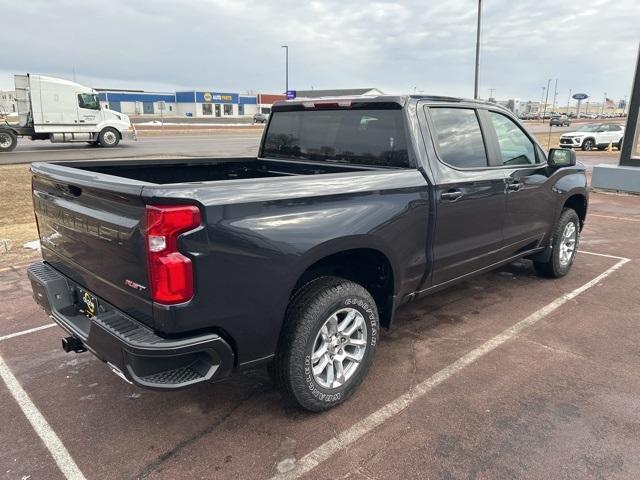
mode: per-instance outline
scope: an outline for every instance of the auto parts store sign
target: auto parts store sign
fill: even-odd
[[[203,92],[197,92],[196,97],[197,102],[202,103],[238,103],[238,94],[232,93]]]

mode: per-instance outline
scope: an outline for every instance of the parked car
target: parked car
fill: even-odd
[[[270,114],[260,113],[256,113],[255,115],[254,113],[253,119],[254,123],[265,123],[268,121],[269,115]]]
[[[531,260],[541,276],[562,277],[571,270],[587,211],[588,197],[586,173],[571,150],[551,149],[547,155],[509,110],[494,104],[433,96],[379,96],[276,102],[256,157],[34,163],[31,167],[34,206],[44,261],[28,267],[35,299],[69,335],[62,341],[65,351],[91,351],[121,377],[137,385],[164,391],[223,379],[234,371],[266,364],[283,393],[306,409],[321,412],[346,400],[361,383],[370,366],[382,328],[391,328],[398,306],[523,257]]]
[[[595,123],[593,124],[586,124],[579,126],[577,130],[562,134],[559,142],[559,146],[565,148],[580,148],[585,151],[606,148],[610,143],[619,149],[621,149],[624,133],[624,126],[620,124],[604,123],[605,124]]]
[[[564,115],[555,115],[551,117],[550,122],[550,126],[561,126],[559,127],[566,126],[570,126],[571,122],[571,121],[568,116]]]

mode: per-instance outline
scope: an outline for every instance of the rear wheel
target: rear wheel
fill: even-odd
[[[110,148],[114,147],[118,145],[120,140],[120,136],[119,132],[115,129],[110,127],[107,127],[101,131],[98,137],[98,141],[100,145],[105,148]]]
[[[578,246],[579,241],[580,221],[576,212],[573,209],[565,208],[562,213],[552,232],[550,243],[551,255],[548,261],[544,262],[538,262],[534,261],[534,266],[537,273],[542,276],[554,278],[560,278],[568,273],[574,261]]]
[[[343,402],[352,395],[367,373],[376,347],[379,325],[378,311],[374,300],[366,289],[351,281],[336,277],[323,277],[308,284],[295,295],[288,309],[278,351],[270,370],[285,395],[305,409],[312,411],[323,411]]]
[[[0,152],[11,152],[16,148],[17,144],[17,137],[12,131],[8,130],[3,130],[5,131],[0,131]]]

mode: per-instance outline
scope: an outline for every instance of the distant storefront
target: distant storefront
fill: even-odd
[[[128,90],[99,90],[99,98],[103,107],[129,115],[158,115],[163,114],[169,116],[176,115],[175,93],[134,91]]]
[[[133,90],[99,90],[99,97],[103,107],[130,115],[152,115],[206,117],[234,117],[251,116],[258,112],[269,113],[272,104],[276,101],[285,99],[285,95],[271,94],[245,95],[237,93],[209,91],[181,91],[173,93],[161,92],[149,92]]]

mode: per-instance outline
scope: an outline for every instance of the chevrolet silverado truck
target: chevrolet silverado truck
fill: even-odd
[[[62,343],[65,351],[91,351],[123,379],[141,387],[169,390],[220,380],[238,370],[265,365],[285,395],[307,410],[322,411],[346,400],[360,384],[371,364],[381,328],[391,328],[397,307],[473,276],[524,257],[531,260],[536,271],[545,277],[560,277],[570,272],[589,203],[586,175],[571,149],[553,149],[547,154],[509,111],[495,104],[432,96],[365,96],[286,101],[274,105],[256,157],[128,161],[107,160],[32,164],[32,194],[44,260],[28,268],[35,300],[68,333]]]

